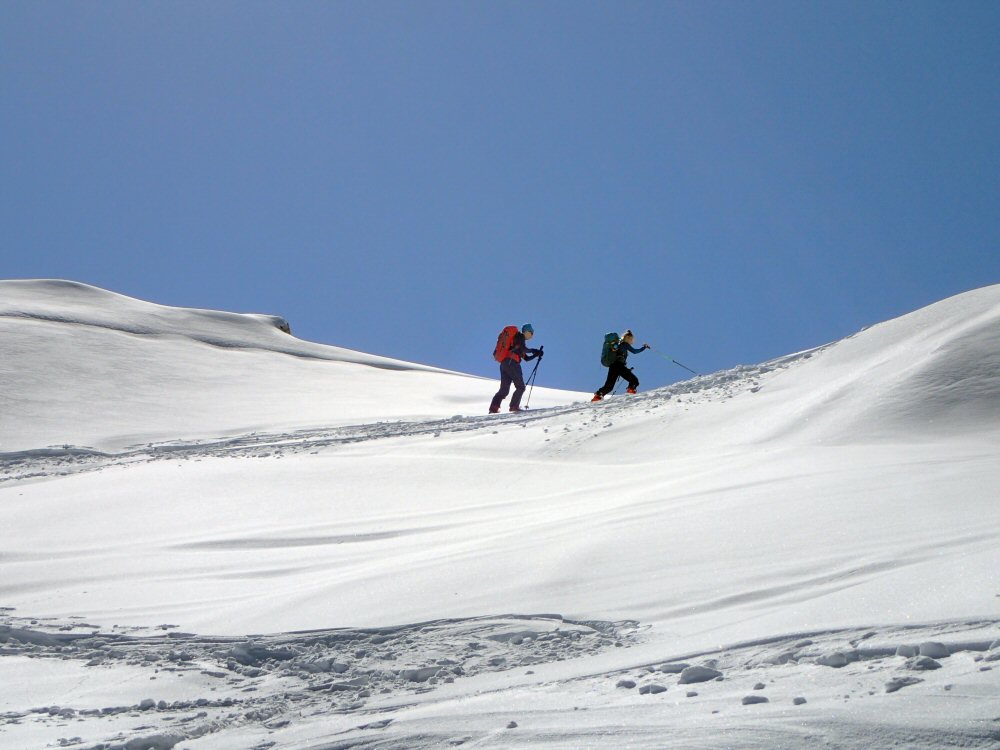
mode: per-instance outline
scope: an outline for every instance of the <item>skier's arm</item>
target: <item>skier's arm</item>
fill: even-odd
[[[524,353],[523,358],[526,361],[530,361],[536,358],[541,356],[543,352],[541,348],[535,349],[524,347],[523,349]]]
[[[527,347],[525,337],[520,333],[516,335],[511,348],[512,353],[516,354],[525,361],[529,361],[541,355],[541,349],[535,349]]]

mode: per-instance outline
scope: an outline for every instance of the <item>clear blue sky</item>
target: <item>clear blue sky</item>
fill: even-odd
[[[283,314],[303,338],[494,377],[491,348],[502,325],[531,321],[547,353],[538,384],[592,391],[604,381],[598,353],[604,332],[631,326],[639,337],[701,372],[756,362],[839,338],[873,323],[1000,279],[1000,2],[943,2],[666,2],[59,2],[0,0],[0,278],[67,277],[164,304]],[[685,371],[647,353],[633,359],[644,388],[683,379]]]

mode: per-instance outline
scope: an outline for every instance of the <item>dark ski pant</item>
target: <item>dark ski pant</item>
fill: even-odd
[[[636,389],[639,383],[638,379],[628,367],[623,362],[614,362],[608,369],[608,375],[605,384],[597,391],[602,397],[605,396],[613,390],[619,377],[624,378],[628,383],[629,387]]]
[[[521,365],[513,359],[508,358],[500,364],[500,375],[501,383],[500,388],[493,398],[490,408],[491,413],[498,411],[501,403],[507,396],[513,383],[515,390],[510,402],[510,408],[514,409],[519,408],[521,398],[525,389]]]

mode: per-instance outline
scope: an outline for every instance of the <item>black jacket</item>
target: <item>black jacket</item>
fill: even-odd
[[[540,349],[535,349],[527,347],[523,332],[518,332],[515,336],[510,351],[511,354],[525,361],[531,361],[542,353]]]
[[[623,365],[626,364],[629,351],[630,353],[637,354],[643,352],[648,347],[644,345],[643,347],[637,349],[628,344],[622,339],[613,349],[615,353],[615,357],[614,361]]]

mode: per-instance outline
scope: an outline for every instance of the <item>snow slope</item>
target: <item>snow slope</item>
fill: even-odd
[[[5,355],[0,362],[3,425],[0,429],[0,450],[8,452],[58,445],[117,449],[148,441],[245,433],[262,428],[288,429],[402,417],[436,417],[485,412],[495,387],[491,381],[298,339],[285,332],[288,324],[280,317],[167,307],[144,302],[75,282],[50,280],[0,281],[0,333]],[[566,403],[568,396],[537,388],[533,395],[536,405]]]
[[[1000,736],[1000,684],[992,667],[1000,632],[1000,285],[969,292],[816,349],[593,405],[581,394],[536,390],[530,413],[481,416],[495,382],[298,341],[277,328],[273,318],[164,308],[69,282],[0,282],[3,416],[0,426],[0,606],[8,607],[2,656],[23,683],[48,680],[39,698],[0,690],[0,731],[19,743],[57,742],[59,721],[80,723],[80,747],[102,741],[138,747],[435,747],[458,743],[484,747],[814,747],[823,735],[832,747],[990,747]],[[680,661],[717,669],[723,679],[688,687],[670,664]],[[166,680],[145,710],[135,686],[116,690],[118,679],[142,680],[144,674]],[[37,711],[63,694],[75,713]],[[941,642],[952,656],[919,653],[921,644]],[[115,711],[84,715],[102,701]]]

